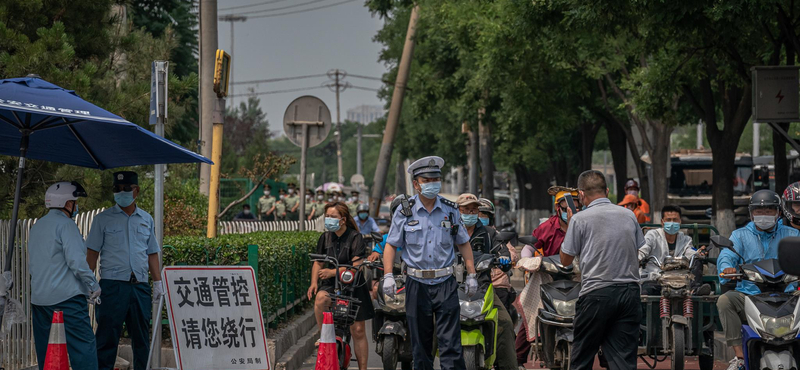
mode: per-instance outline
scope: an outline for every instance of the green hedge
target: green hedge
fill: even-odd
[[[257,279],[264,317],[268,318],[289,302],[304,297],[310,283],[310,269],[311,265],[308,254],[314,252],[320,235],[318,232],[254,232],[256,233],[223,235],[213,239],[202,237],[173,236],[164,238],[164,265],[233,265],[248,264],[248,245],[258,245],[258,275]]]

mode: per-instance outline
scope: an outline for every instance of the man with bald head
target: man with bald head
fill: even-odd
[[[641,313],[639,300],[640,294],[638,266],[638,249],[646,243],[635,215],[628,209],[615,205],[607,198],[608,192],[605,177],[600,171],[589,170],[582,173],[578,180],[578,193],[581,204],[588,205],[586,209],[573,216],[571,209],[567,209],[568,229],[560,253],[562,265],[571,265],[575,257],[579,257],[582,285],[576,308],[571,370],[588,370],[592,368],[594,358],[601,345],[611,370],[636,369],[636,359]]]

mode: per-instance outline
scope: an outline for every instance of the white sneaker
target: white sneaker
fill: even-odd
[[[727,370],[743,370],[744,368],[744,362],[743,360],[738,358],[739,357],[734,357],[729,363]]]

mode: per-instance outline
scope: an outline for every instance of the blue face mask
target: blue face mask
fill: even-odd
[[[368,213],[359,213],[358,215],[359,219],[364,220],[366,220],[368,217]]]
[[[421,195],[429,199],[434,199],[439,193],[441,189],[441,181],[425,183],[420,183]]]
[[[123,191],[121,192],[114,193],[114,198],[116,203],[121,207],[127,207],[131,205],[134,201],[133,191],[128,192]]]
[[[565,222],[569,221],[568,220],[567,215],[568,217],[567,213],[562,211],[561,213],[560,211],[560,218]]]
[[[474,226],[478,221],[478,215],[476,214],[461,214],[461,219],[465,226],[469,226],[467,227]]]
[[[676,222],[665,222],[663,227],[666,234],[673,235],[677,234],[679,232],[680,228],[680,223]]]
[[[479,220],[484,226],[488,226],[490,222],[489,218],[479,218]]]
[[[329,217],[325,217],[325,229],[328,231],[335,232],[339,230],[340,228],[340,219],[338,218]]]
[[[79,211],[79,207],[77,203],[76,204],[75,202],[74,207],[71,217],[74,218],[76,217]]]

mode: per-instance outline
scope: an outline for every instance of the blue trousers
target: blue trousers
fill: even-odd
[[[43,370],[49,339],[50,332],[54,311],[62,311],[63,313],[68,355],[72,369],[77,370],[94,370],[98,369],[95,338],[90,321],[86,296],[78,295],[52,306],[43,306],[31,305],[32,310],[33,330],[34,339],[39,368]]]
[[[132,341],[133,359],[133,370],[144,370],[147,364],[149,351],[149,325],[151,317],[151,291],[149,283],[121,281],[100,279],[101,290],[101,304],[97,306],[97,351],[99,370],[113,370],[117,354],[118,346],[124,323]]]
[[[462,353],[460,319],[460,309],[457,289],[458,287],[455,277],[451,277],[438,285],[429,285],[418,282],[410,278],[406,280],[406,312],[412,346],[412,353],[415,370],[433,370],[433,338],[436,334],[441,368],[445,370],[465,370],[466,367]]]

